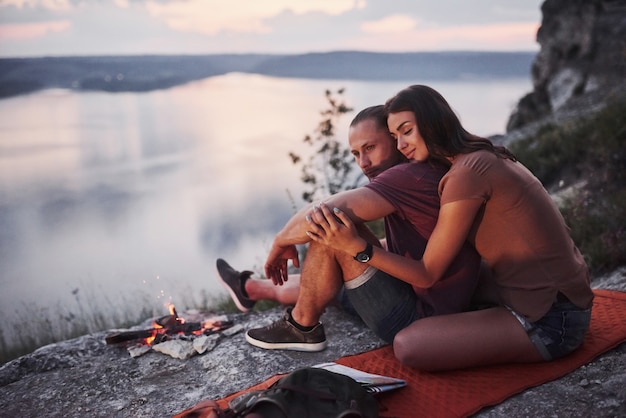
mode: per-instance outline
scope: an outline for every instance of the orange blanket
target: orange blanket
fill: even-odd
[[[599,355],[626,341],[626,293],[606,290],[595,290],[595,297],[590,328],[581,347],[569,356],[548,363],[526,364],[513,364],[475,368],[465,370],[434,373],[420,372],[401,365],[394,357],[390,345],[369,352],[341,358],[336,362],[372,373],[402,378],[407,381],[407,387],[377,395],[382,408],[381,416],[404,417],[411,417],[419,410],[421,416],[438,417],[456,417],[467,416],[477,412],[484,407],[497,404],[511,396],[527,389],[558,378],[589,362]],[[220,406],[226,407],[228,400],[248,390],[266,388],[281,376],[274,376],[266,381],[217,401]]]

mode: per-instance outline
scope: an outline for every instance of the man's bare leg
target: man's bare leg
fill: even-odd
[[[292,314],[293,319],[302,326],[313,326],[318,323],[325,308],[334,301],[345,281],[351,280],[359,276],[366,270],[368,266],[355,260],[344,252],[336,251],[325,246],[311,241],[303,266],[300,281],[300,292]],[[366,239],[376,245],[380,245],[379,241],[366,225],[358,225],[359,233]]]
[[[344,277],[357,278],[368,266],[358,262],[347,256],[334,253],[326,247],[318,244],[311,244],[304,263],[300,280],[300,291],[294,308],[288,309],[283,317],[272,324],[262,328],[251,329],[246,332],[246,340],[251,344],[261,348],[270,349],[283,349],[305,351],[319,351],[326,348],[327,342],[323,326],[319,321],[327,305],[335,301],[343,283]]]
[[[282,305],[295,305],[297,300],[300,286],[300,274],[291,274],[286,282],[285,282],[280,286],[275,285],[271,280],[251,277],[245,282],[244,288],[247,295],[253,301],[266,300],[276,301]]]
[[[313,244],[309,248],[302,269],[299,294],[294,308],[287,309],[282,318],[265,327],[250,329],[246,332],[246,340],[252,345],[266,349],[282,349],[313,352],[322,350],[326,348],[327,342],[323,326],[319,320],[325,308],[337,295],[342,284],[341,270],[334,257],[323,245]]]
[[[303,265],[300,283],[300,289],[297,301],[292,312],[293,319],[299,324],[303,326],[313,326],[317,324],[326,306],[332,302],[339,292],[343,283],[342,269],[337,260],[333,251],[324,246],[311,242]]]
[[[302,304],[307,310],[312,309],[309,320],[313,317],[318,317],[323,310],[320,306],[325,305],[333,301],[339,290],[344,278],[351,279],[357,277],[365,270],[366,266],[341,252],[336,253],[327,247],[312,242],[309,248],[306,259],[303,264],[302,274],[290,274],[287,280],[281,285],[275,285],[272,281],[253,276],[252,271],[238,272],[222,260],[218,260],[218,274],[220,269],[220,263],[223,270],[222,280],[226,285],[231,287],[231,294],[235,293],[233,300],[238,299],[239,305],[246,304],[245,308],[250,308],[256,301],[269,300],[285,305],[290,306]],[[371,233],[367,227],[363,226],[362,235],[374,243],[378,242],[377,238]],[[303,277],[305,281],[306,295],[298,302],[299,293]],[[309,298],[318,299],[318,295],[321,302],[314,302]],[[243,291],[237,290],[240,286]],[[327,296],[322,292],[328,292]]]

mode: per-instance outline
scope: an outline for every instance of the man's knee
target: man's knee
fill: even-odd
[[[309,244],[307,251],[307,257],[312,256],[318,256],[329,257],[334,258],[336,254],[339,254],[340,252],[331,248],[331,247],[312,241]]]
[[[368,265],[355,260],[353,255],[346,253],[342,251],[333,249],[325,245],[314,242],[311,242],[308,248],[305,263],[311,263],[318,266],[323,265],[329,266],[334,265],[340,272],[344,282],[358,277],[367,269]]]

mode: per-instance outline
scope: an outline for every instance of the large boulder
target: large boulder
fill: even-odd
[[[626,51],[624,41],[626,37],[626,0],[546,0],[542,6],[542,22],[537,34],[537,40],[540,45],[540,50],[534,61],[532,68],[533,91],[521,99],[507,124],[507,130],[511,131],[544,119],[573,117],[600,107],[612,96],[623,96],[626,92]]]

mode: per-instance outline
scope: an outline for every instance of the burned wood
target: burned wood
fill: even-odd
[[[154,337],[152,344],[156,344],[167,340],[174,335],[184,335],[188,336],[197,335],[210,335],[216,332],[229,328],[233,325],[232,321],[218,321],[212,322],[207,328],[202,322],[191,322],[181,323],[177,321],[173,322],[170,318],[175,315],[165,316],[155,321],[158,325],[166,324],[167,326],[135,331],[129,331],[115,332],[106,336],[105,341],[107,345],[114,345],[145,340]]]
[[[107,335],[105,339],[106,344],[111,345],[119,344],[137,340],[141,340],[155,336],[156,329],[145,329],[147,330],[131,331],[117,332]]]

